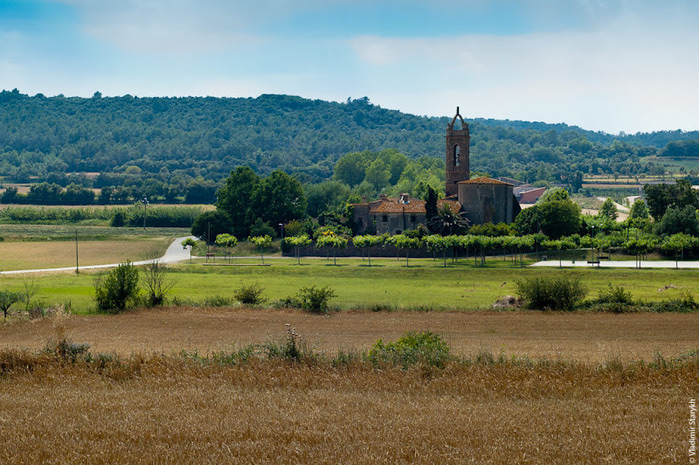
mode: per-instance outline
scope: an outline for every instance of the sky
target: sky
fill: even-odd
[[[20,93],[91,97],[97,90],[104,95],[254,97],[267,93],[298,95],[305,98],[342,102],[363,96],[381,107],[418,115],[453,117],[457,104],[465,118],[487,118],[564,123],[613,134],[674,130],[699,130],[699,0],[184,0],[0,0],[0,89],[19,89]]]

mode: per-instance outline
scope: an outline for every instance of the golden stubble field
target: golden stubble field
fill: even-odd
[[[31,242],[0,242],[1,271],[69,267],[76,265],[76,245],[74,241],[64,240],[65,241]],[[96,265],[111,263],[121,263],[128,260],[135,261],[160,257],[172,239],[159,237],[136,240],[78,240],[77,260],[79,266]]]
[[[62,325],[69,340],[91,344],[93,353],[113,351],[123,356],[123,362],[99,366],[48,360],[12,350],[21,347],[40,349],[56,332],[53,321],[13,322],[0,329],[0,463],[154,463],[302,463],[306,464],[487,463],[561,463],[590,464],[689,463],[689,401],[699,394],[699,365],[695,357],[665,366],[633,362],[642,358],[651,363],[657,350],[668,360],[697,348],[698,314],[641,314],[631,315],[468,312],[422,313],[400,312],[340,312],[326,318],[293,311],[243,309],[167,308],[129,312],[118,316],[70,316]],[[361,362],[336,368],[329,363],[295,363],[282,360],[255,360],[239,365],[204,364],[174,355],[183,348],[206,353],[283,337],[286,323],[293,325],[317,351],[364,350],[376,339],[394,340],[406,331],[430,330],[443,335],[455,353],[468,356],[481,350],[530,357],[535,363],[448,363],[445,368],[377,369]]]

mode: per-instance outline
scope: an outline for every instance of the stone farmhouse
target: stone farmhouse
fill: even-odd
[[[485,177],[470,180],[470,137],[468,125],[463,119],[457,106],[456,114],[447,126],[446,133],[446,173],[445,198],[438,200],[438,209],[446,203],[454,213],[460,213],[469,220],[471,225],[487,223],[512,223],[520,210],[520,206],[513,194],[513,184]],[[379,200],[354,204],[354,221],[359,232],[368,232],[397,234],[414,229],[419,225],[427,222],[424,200],[414,198],[402,193],[400,198],[389,198],[382,194]]]

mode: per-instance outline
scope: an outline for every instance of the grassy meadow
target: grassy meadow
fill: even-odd
[[[336,266],[324,258],[303,259],[298,266],[295,260],[266,257],[264,266],[259,266],[259,258],[233,258],[230,267],[227,262],[207,265],[201,260],[171,266],[169,276],[176,282],[169,296],[185,304],[199,304],[208,298],[218,296],[231,298],[239,287],[257,284],[264,288],[263,295],[269,304],[296,294],[300,288],[309,286],[330,287],[337,293],[330,306],[340,310],[408,310],[427,311],[488,309],[499,297],[516,294],[516,282],[523,278],[554,273],[564,273],[579,277],[589,289],[588,296],[592,298],[610,283],[623,287],[630,291],[634,299],[653,300],[680,298],[688,292],[696,291],[696,271],[667,269],[578,269],[570,270],[521,268],[499,258],[489,259],[485,267],[475,266],[471,260],[462,260],[445,268],[441,260],[411,259],[407,268],[404,259],[372,259],[372,266],[360,259],[339,259]],[[46,303],[69,303],[73,311],[84,314],[92,312],[95,276],[108,272],[83,271],[79,273],[48,273],[44,275],[8,275],[0,277],[0,281],[8,288],[19,290],[30,280],[39,288],[36,298]],[[128,244],[129,250],[139,246],[165,247],[165,242],[147,241]]]

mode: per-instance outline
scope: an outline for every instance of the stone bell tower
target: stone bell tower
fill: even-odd
[[[459,112],[459,107],[457,107],[455,115],[450,124],[447,125],[446,136],[446,184],[445,189],[447,197],[458,194],[457,182],[469,180],[470,174],[469,148],[470,144],[470,138],[468,124],[465,123]],[[461,125],[460,129],[455,128],[457,117]]]

